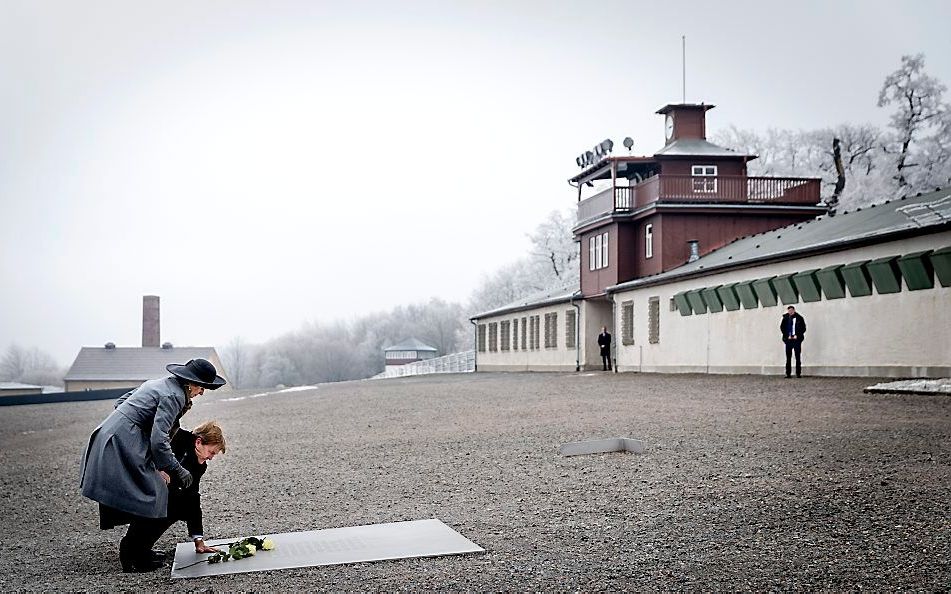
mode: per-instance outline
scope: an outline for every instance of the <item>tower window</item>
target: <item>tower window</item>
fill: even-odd
[[[691,170],[693,189],[694,192],[709,193],[715,193],[717,190],[717,166],[707,165],[694,165]]]
[[[652,258],[653,254],[653,225],[648,223],[645,227],[645,258]]]
[[[606,232],[589,238],[589,270],[596,270],[608,267],[609,263],[608,254],[608,237],[609,233]]]

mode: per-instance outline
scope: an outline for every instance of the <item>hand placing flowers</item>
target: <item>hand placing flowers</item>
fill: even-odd
[[[274,544],[272,540],[268,538],[262,539],[255,537],[249,537],[233,543],[229,544],[228,552],[220,551],[208,558],[206,562],[211,563],[226,562],[232,559],[237,560],[254,555],[258,549],[265,550],[270,550],[274,548]]]
[[[269,538],[248,537],[239,541],[217,545],[219,547],[228,547],[227,551],[208,548],[217,551],[206,559],[175,569],[184,569],[202,563],[206,563],[213,564],[221,562],[227,562],[232,559],[237,560],[252,556],[259,550],[263,550],[267,551],[275,548],[275,543]]]

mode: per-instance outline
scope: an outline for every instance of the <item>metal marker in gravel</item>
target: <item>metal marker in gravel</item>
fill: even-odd
[[[622,452],[643,453],[645,449],[644,442],[636,439],[619,437],[613,438],[566,443],[561,446],[560,451],[561,455],[565,456],[590,455],[588,454]]]
[[[484,552],[480,547],[437,519],[420,520],[277,534],[268,537],[276,544],[273,550],[237,560],[212,564],[200,562],[209,556],[196,554],[191,543],[179,543],[176,548],[174,564],[171,573],[171,578],[188,578],[293,568],[421,557],[429,557]],[[229,538],[207,542],[210,546],[228,543]]]

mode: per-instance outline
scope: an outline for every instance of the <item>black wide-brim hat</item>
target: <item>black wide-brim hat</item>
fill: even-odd
[[[204,359],[199,358],[188,361],[185,365],[173,364],[166,365],[166,369],[175,376],[206,389],[214,390],[226,384],[226,380],[217,374],[216,369],[212,363]]]

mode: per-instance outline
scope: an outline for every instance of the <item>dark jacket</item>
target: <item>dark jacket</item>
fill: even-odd
[[[791,329],[792,319],[796,319],[795,326],[795,330],[796,340],[801,342],[804,338],[804,335],[806,331],[806,323],[804,319],[799,313],[795,313],[791,318],[788,313],[783,315],[780,325],[780,329],[782,333],[782,340],[785,342],[789,340]]]
[[[180,429],[172,439],[171,445],[173,453],[180,464],[192,474],[194,483],[187,489],[183,489],[175,476],[169,486],[168,518],[172,520],[181,520],[186,522],[189,534],[196,535],[203,534],[202,515],[199,488],[200,480],[208,465],[199,463],[195,450],[195,435],[184,429]]]
[[[610,333],[605,332],[598,335],[598,344],[600,348],[600,356],[610,356],[611,353],[610,350],[612,338]]]

